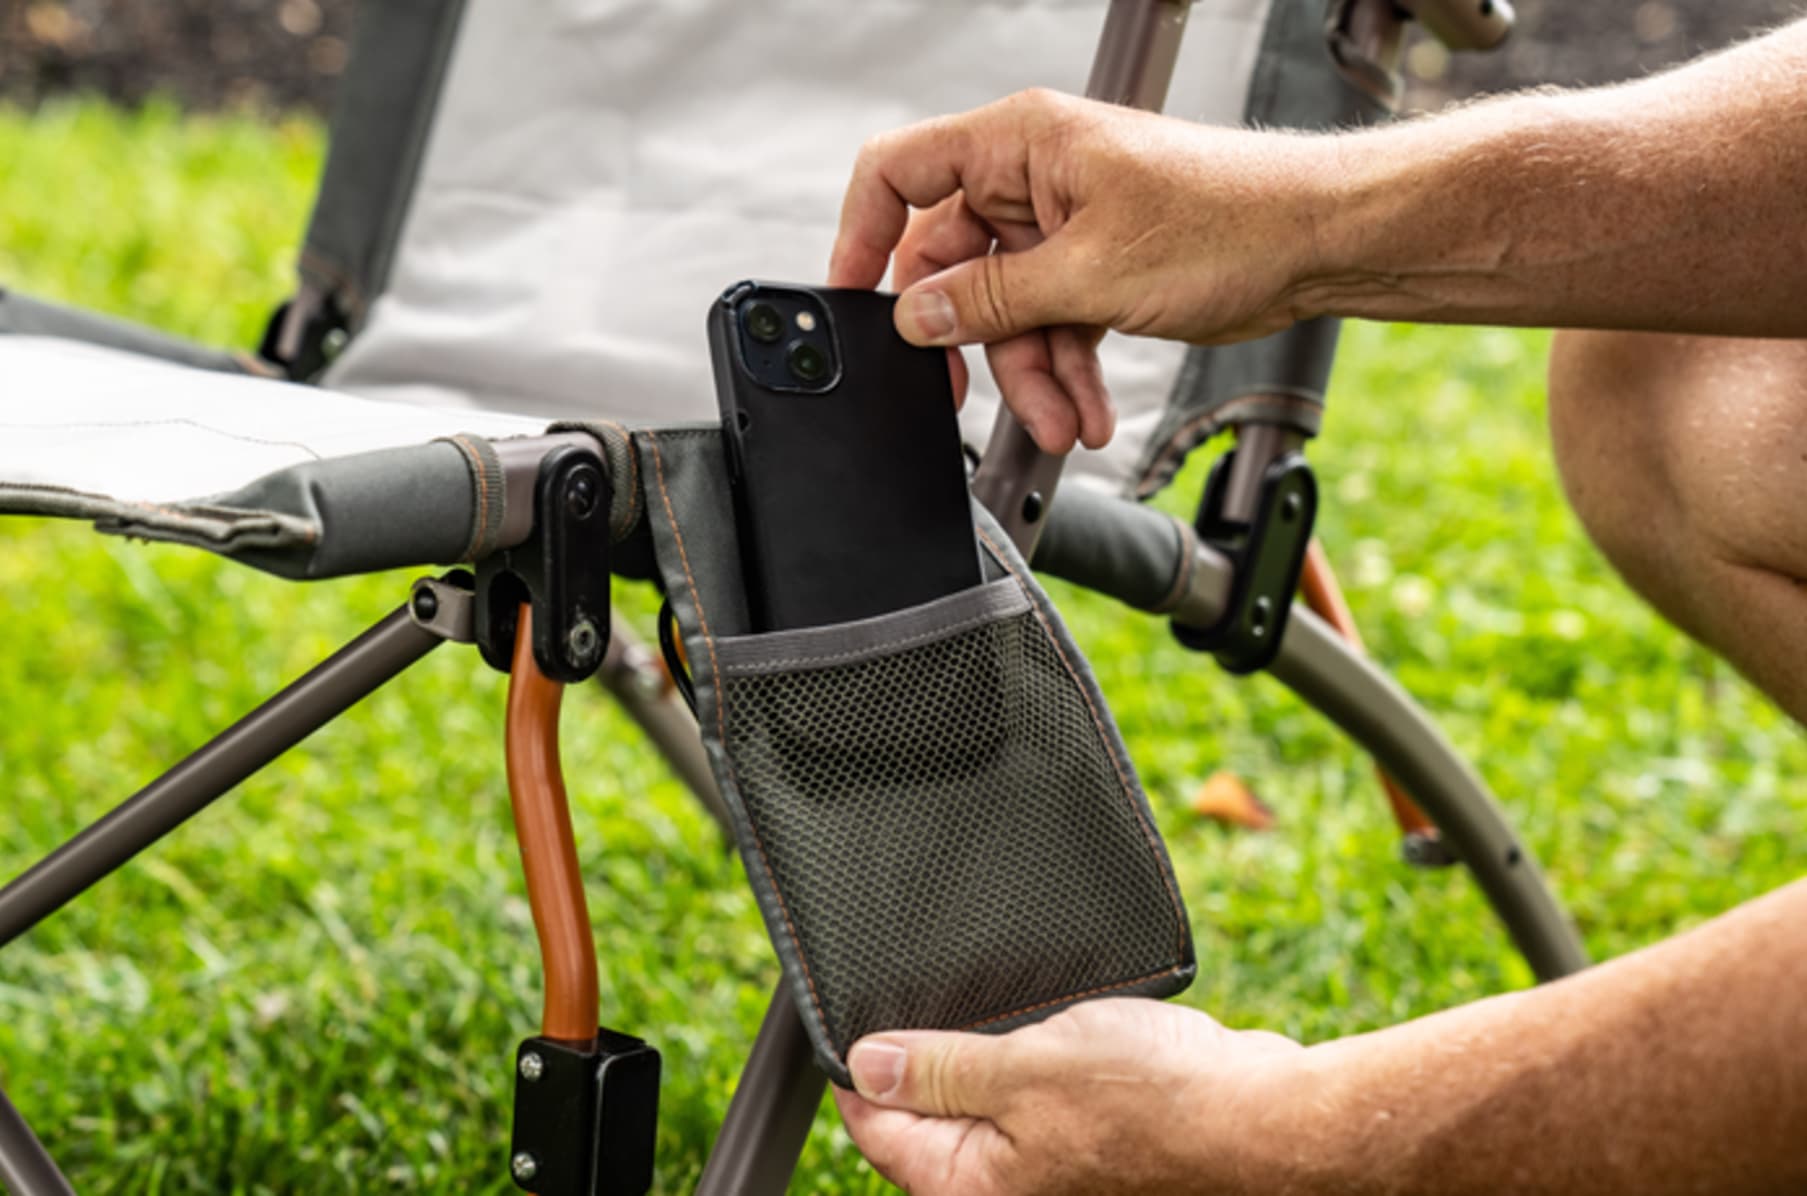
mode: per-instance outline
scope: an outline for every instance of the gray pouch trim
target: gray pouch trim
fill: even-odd
[[[723,676],[754,675],[838,666],[949,638],[991,621],[1028,611],[1032,604],[1022,586],[1009,577],[910,608],[844,624],[723,639],[716,642],[717,664]]]
[[[774,865],[742,795],[736,765],[728,756],[723,681],[781,671],[775,660],[816,650],[857,652],[866,660],[899,653],[895,635],[931,635],[927,612],[965,624],[966,629],[1031,613],[1077,691],[1148,852],[1146,859],[1164,887],[1176,936],[1166,962],[1141,974],[1112,978],[1082,991],[1058,992],[954,1028],[998,1032],[1046,1017],[1079,1000],[1110,994],[1168,996],[1183,989],[1197,972],[1189,925],[1164,844],[1107,706],[1076,644],[1002,530],[975,504],[980,539],[1001,579],[928,605],[858,624],[778,637],[751,636],[720,431],[714,424],[683,428],[636,430],[652,545],[666,593],[684,638],[707,756],[724,793],[747,874],[795,1003],[822,1067],[838,1085],[851,1086],[843,1052],[852,1043],[836,1043],[796,923],[777,884]]]

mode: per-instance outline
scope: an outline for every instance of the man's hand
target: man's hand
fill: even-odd
[[[881,1171],[917,1196],[1103,1193],[1335,1193],[1339,1196],[1479,1196],[1496,1193],[1615,1196],[1756,1196],[1807,1191],[1807,1002],[1807,879],[1675,938],[1555,983],[1493,998],[1368,1034],[1302,1048],[1273,1034],[1231,1031],[1189,1008],[1131,999],[1098,1001],[1002,1036],[887,1032],[856,1043],[849,1062],[860,1094],[835,1093],[854,1140]]]
[[[1210,344],[1250,338],[1317,314],[1435,322],[1636,329],[1748,336],[1807,337],[1807,272],[1800,268],[1801,197],[1807,186],[1807,20],[1780,31],[1677,71],[1598,91],[1504,97],[1428,119],[1346,134],[1288,134],[1215,128],[1044,92],[1026,92],[962,115],[929,121],[872,139],[861,152],[845,201],[829,278],[834,285],[875,287],[893,264],[900,332],[918,345],[985,343],[1004,398],[1047,451],[1108,440],[1113,418],[1094,349],[1104,329]]]
[[[900,333],[923,346],[984,343],[1004,397],[1045,450],[1064,453],[1076,440],[1095,448],[1109,439],[1114,420],[1095,352],[1105,329],[1205,343],[1246,339],[1283,328],[1299,317],[1290,291],[1312,269],[1314,215],[1305,202],[1321,193],[1307,178],[1324,166],[1333,141],[1217,129],[1048,92],[1033,90],[956,117],[928,121],[873,139],[863,148],[847,193],[829,277],[831,285],[876,287],[892,262]]]
[[[860,1092],[834,1091],[854,1141],[880,1171],[915,1196],[1205,1192],[1278,1191],[1279,1163],[1248,1149],[1253,1126],[1266,1123],[1293,1107],[1302,1047],[1274,1034],[1227,1030],[1200,1011],[1127,997],[1088,1003],[1004,1036],[902,1031],[869,1037],[853,1047],[849,1063]]]

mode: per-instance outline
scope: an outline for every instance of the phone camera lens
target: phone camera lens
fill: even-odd
[[[816,347],[806,342],[800,341],[793,344],[788,352],[788,363],[793,374],[804,383],[816,383],[825,378],[829,370],[829,362],[826,354]]]
[[[784,332],[784,320],[776,308],[766,303],[754,303],[745,310],[743,319],[748,334],[756,341],[769,344],[778,340]]]

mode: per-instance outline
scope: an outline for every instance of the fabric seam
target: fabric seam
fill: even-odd
[[[718,665],[714,638],[709,630],[700,594],[691,569],[680,526],[674,511],[666,484],[657,436],[649,429],[644,434],[651,449],[662,502],[672,529],[685,579],[697,611],[698,623],[709,653],[712,676],[716,690],[716,710],[719,741],[722,745],[721,757],[730,780],[739,789],[738,779],[728,750],[725,730],[726,692]],[[835,1045],[828,1033],[829,1025],[796,929],[758,830],[749,813],[746,823],[772,891],[776,899],[800,967],[803,973],[817,1020],[831,1046]],[[845,1065],[843,1054],[835,1054],[836,1061]]]
[[[1028,613],[1028,609],[1009,611],[989,610],[977,613],[957,622],[884,643],[840,652],[798,656],[782,659],[730,663],[723,671],[724,675],[743,676],[757,676],[775,670],[831,665],[862,658],[877,658],[924,643],[953,637],[992,623],[996,623]]]

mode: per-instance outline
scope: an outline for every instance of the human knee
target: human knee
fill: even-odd
[[[1548,406],[1553,450],[1561,481],[1578,518],[1602,550],[1615,561],[1657,549],[1652,519],[1674,514],[1676,498],[1668,471],[1669,458],[1654,409],[1667,399],[1659,370],[1653,368],[1653,357],[1669,355],[1637,334],[1562,331],[1553,342],[1549,371]]]
[[[1550,417],[1557,464],[1572,504],[1589,533],[1620,569],[1634,575],[1678,554],[1807,578],[1807,520],[1800,517],[1802,494],[1807,494],[1807,343],[1650,334],[1571,332],[1557,336],[1550,366]]]

